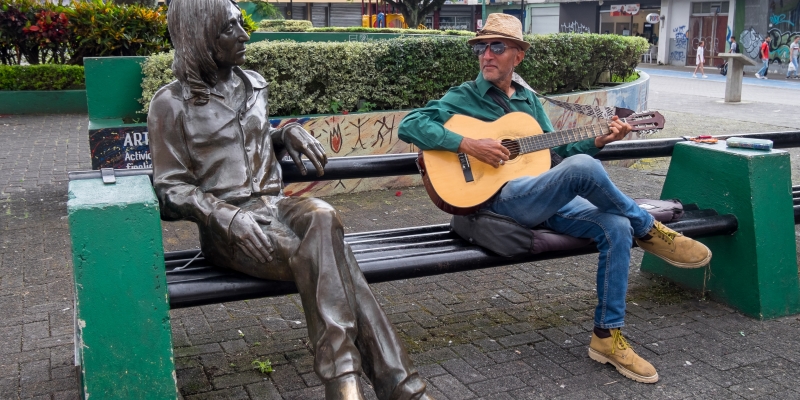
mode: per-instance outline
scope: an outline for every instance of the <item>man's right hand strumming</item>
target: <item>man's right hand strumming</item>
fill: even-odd
[[[497,168],[509,160],[510,152],[496,140],[492,139],[480,139],[476,140],[470,138],[464,137],[461,142],[458,148],[458,152],[467,154],[476,158],[480,161]]]

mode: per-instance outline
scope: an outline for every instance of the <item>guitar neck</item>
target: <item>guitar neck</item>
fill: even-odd
[[[524,137],[517,139],[520,149],[518,154],[526,154],[562,145],[600,136],[610,133],[609,123],[605,122],[589,125],[571,129],[557,131],[536,135]]]

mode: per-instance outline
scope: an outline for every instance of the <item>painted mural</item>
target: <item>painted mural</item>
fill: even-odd
[[[800,36],[800,0],[769,0],[769,7],[768,32],[759,32],[752,27],[745,29],[740,36],[743,53],[755,59],[760,59],[759,50],[761,44],[766,36],[771,37],[770,48],[770,63],[785,64],[789,62],[789,46],[796,36]]]
[[[278,128],[292,122],[298,122],[321,143],[330,157],[338,157],[417,152],[415,147],[400,140],[397,136],[398,125],[408,111],[379,112],[293,118],[270,119],[271,126]],[[93,169],[111,167],[120,169],[151,168],[148,134],[146,125],[97,129],[89,131]],[[409,176],[297,183],[286,185],[285,194],[297,196],[321,196],[386,188],[408,187],[422,185],[418,175]],[[576,94],[553,96],[554,99],[582,104],[623,107],[639,112],[647,109],[649,79],[641,79],[636,82],[602,90],[582,92]],[[548,102],[544,102],[544,108],[556,129],[569,129],[595,122],[590,117],[558,107]]]

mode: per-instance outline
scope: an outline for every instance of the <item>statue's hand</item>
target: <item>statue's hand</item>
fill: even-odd
[[[283,134],[283,138],[285,149],[297,166],[302,175],[306,175],[307,171],[301,159],[301,155],[305,155],[312,163],[315,167],[317,172],[317,176],[322,176],[324,173],[324,167],[327,162],[327,157],[321,143],[318,141],[302,127],[296,125],[290,127]]]
[[[248,256],[262,263],[272,261],[273,246],[270,240],[260,227],[259,222],[263,224],[270,224],[269,220],[263,216],[242,210],[238,212],[236,216],[231,223],[229,232],[231,239],[236,246]]]

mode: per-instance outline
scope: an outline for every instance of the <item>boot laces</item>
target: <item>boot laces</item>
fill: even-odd
[[[668,228],[662,224],[660,222],[656,221],[653,227],[653,229],[659,238],[671,244],[673,243],[675,238],[678,234],[678,233]]]
[[[612,345],[611,354],[614,354],[616,349],[625,350],[631,348],[629,344],[623,336],[620,330],[612,330],[612,341],[613,339]]]

